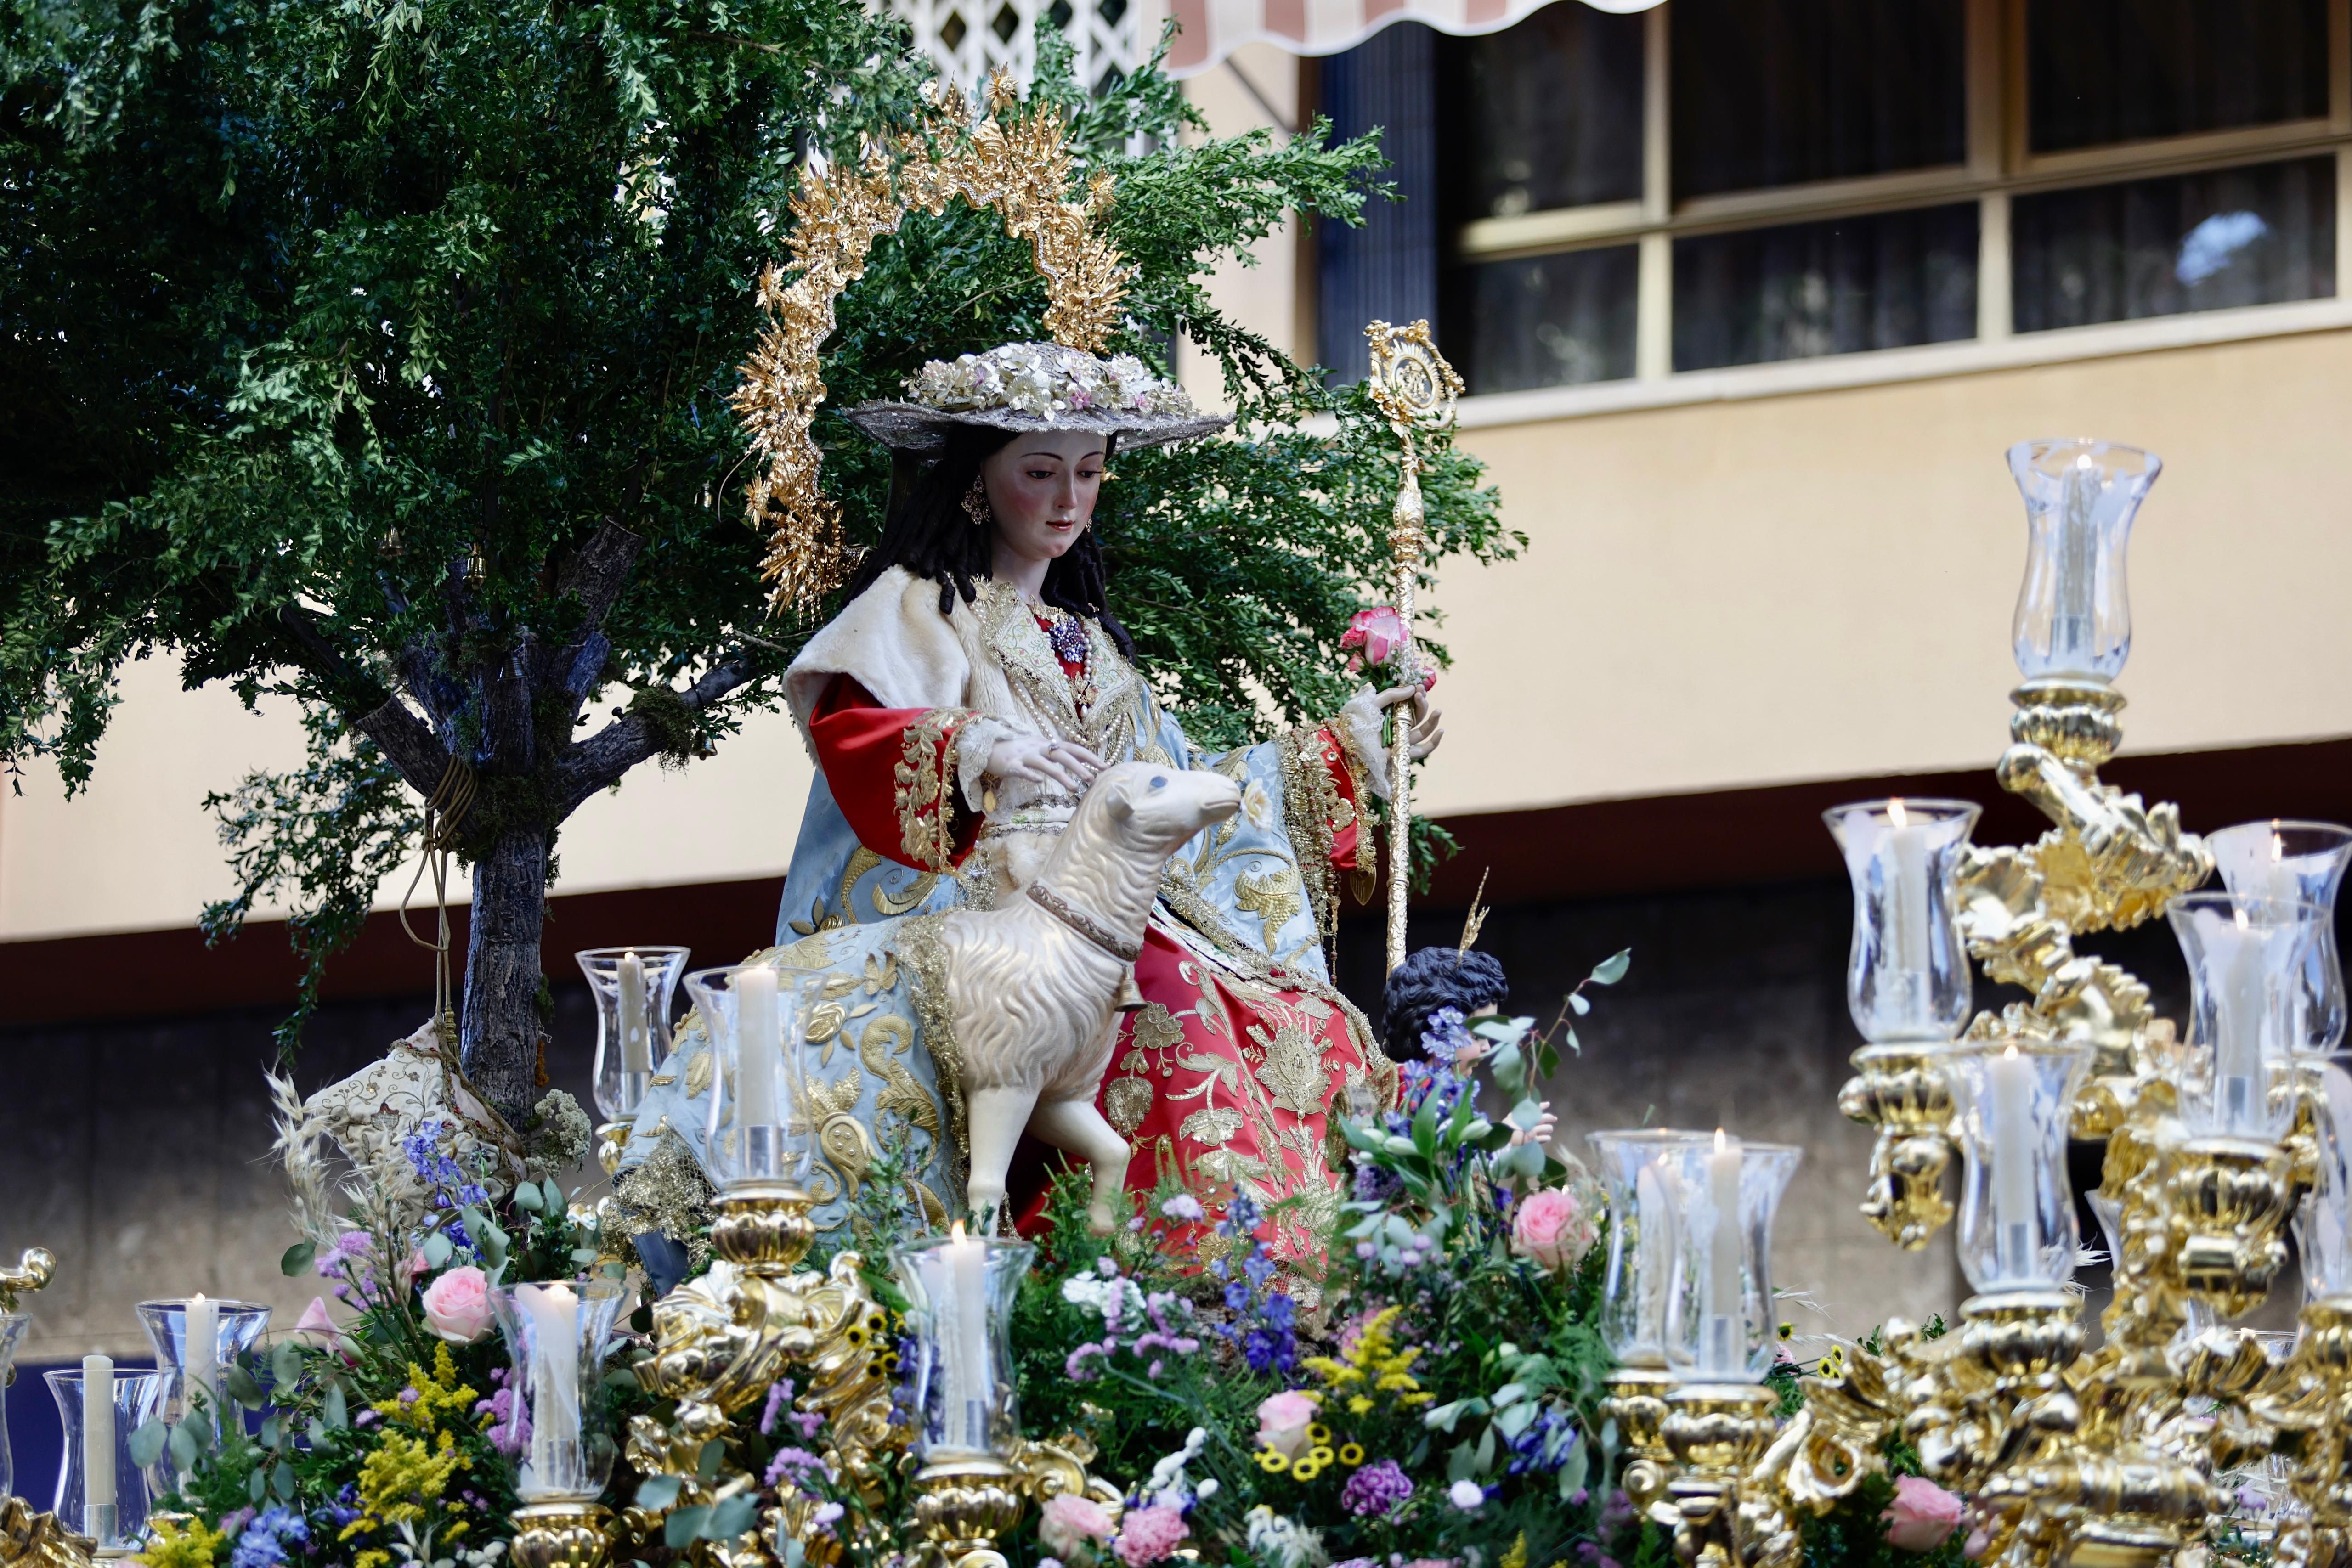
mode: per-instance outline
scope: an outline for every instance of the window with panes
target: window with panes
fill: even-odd
[[[1322,225],[1320,317],[1325,361],[1347,373],[1361,356],[1346,340],[1370,317],[1435,314],[1442,347],[1482,394],[2012,335],[2337,294],[2338,206],[2352,181],[2352,0],[1671,0],[1653,12],[1622,16],[1559,0],[1503,32],[1456,39],[1406,23],[1322,65],[1323,103],[1342,132],[1385,125],[1402,203],[1363,230]]]

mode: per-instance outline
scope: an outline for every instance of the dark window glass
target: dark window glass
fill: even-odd
[[[2328,297],[2334,295],[2336,161],[2324,157],[2014,198],[2012,213],[2014,328],[2021,332],[2212,308]]]
[[[1446,354],[1463,368],[1468,392],[1475,394],[1628,378],[1633,373],[1637,248],[1627,246],[1460,267],[1448,275],[1441,340]]]
[[[1440,40],[1437,99],[1441,165],[1447,171],[1448,219],[1454,223],[1566,206],[1638,199],[1642,193],[1643,20],[1640,16],[1605,14],[1579,4],[1553,4],[1501,33]]]
[[[1675,0],[1671,9],[1672,152],[1675,193],[1685,197],[1958,163],[1966,152],[1963,0]]]
[[[2326,0],[2031,0],[2027,7],[2030,139],[2032,151],[2042,152],[2325,116],[2328,112]]]
[[[1978,207],[1968,204],[1676,240],[1674,256],[1674,365],[1678,371],[1969,339],[1975,334]]]
[[[1318,354],[1335,383],[1360,382],[1369,370],[1364,324],[1376,319],[1402,323],[1436,315],[1438,232],[1433,90],[1434,33],[1424,25],[1409,22],[1388,26],[1356,47],[1325,59],[1320,75],[1322,107],[1339,139],[1352,139],[1377,129],[1389,165],[1382,177],[1395,185],[1399,200],[1368,200],[1359,226],[1327,221],[1315,225],[1318,282]]]

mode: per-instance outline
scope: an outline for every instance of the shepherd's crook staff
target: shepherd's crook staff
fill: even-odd
[[[1464,382],[1433,347],[1426,319],[1399,329],[1376,319],[1365,329],[1370,344],[1369,393],[1389,420],[1402,444],[1402,482],[1391,521],[1395,608],[1402,626],[1402,639],[1396,659],[1408,685],[1419,682],[1412,632],[1417,584],[1426,541],[1415,431],[1435,432],[1450,427]],[[1391,831],[1389,835],[1387,968],[1392,972],[1405,957],[1407,904],[1412,871],[1410,831],[1411,706],[1397,710],[1389,754]]]

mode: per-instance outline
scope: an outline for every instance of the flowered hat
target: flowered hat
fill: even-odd
[[[907,382],[907,400],[866,402],[845,411],[846,418],[891,448],[920,452],[941,444],[950,424],[981,425],[1013,431],[1077,429],[1117,435],[1122,448],[1151,446],[1209,434],[1231,422],[1227,416],[1202,413],[1175,382],[1157,376],[1135,355],[1101,355],[1057,343],[1017,342],[949,361],[931,361]]]

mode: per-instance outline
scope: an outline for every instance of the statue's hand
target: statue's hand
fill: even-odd
[[[1426,692],[1406,685],[1376,692],[1368,685],[1354,695],[1343,706],[1339,716],[1368,770],[1370,787],[1383,800],[1390,794],[1388,750],[1381,737],[1382,717],[1388,709],[1411,702],[1414,716],[1404,727],[1411,741],[1410,755],[1414,761],[1428,757],[1443,738],[1442,715]]]
[[[997,741],[991,751],[985,771],[1000,778],[1017,778],[1038,783],[1057,784],[1074,792],[1083,792],[1106,765],[1103,759],[1086,747],[1070,741],[1019,732]]]

